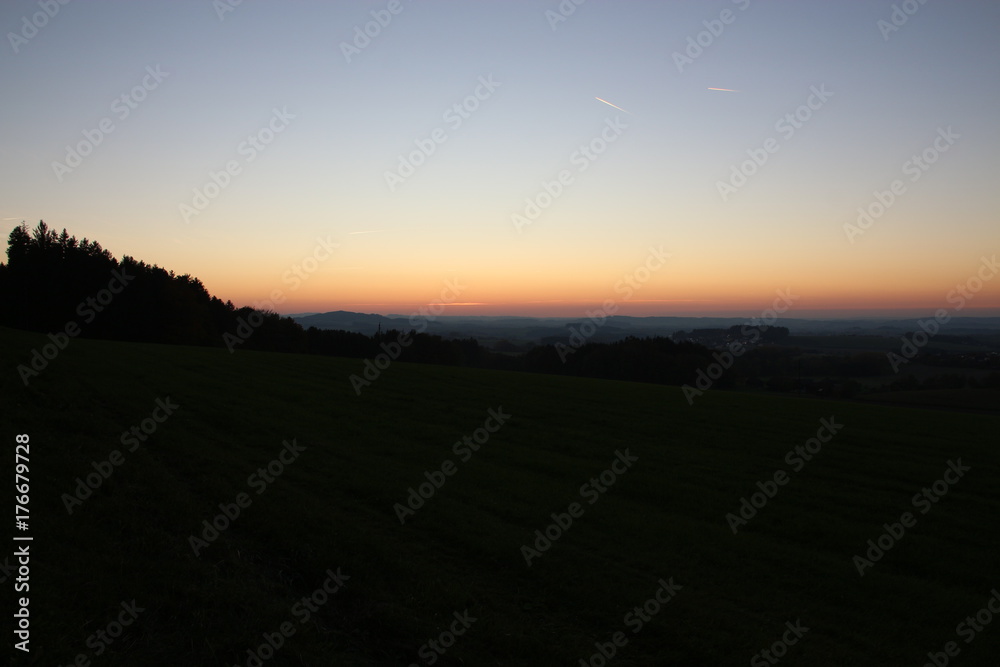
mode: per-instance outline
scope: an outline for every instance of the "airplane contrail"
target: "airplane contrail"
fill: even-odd
[[[711,90],[718,91],[733,92],[739,92],[738,90],[719,88],[710,88],[712,87],[706,89]]]
[[[605,100],[599,97],[595,97],[595,99],[615,108],[620,110],[630,115],[634,115],[624,109]]]
[[[386,230],[369,230],[367,231],[363,231],[349,232],[348,235],[355,235],[364,234],[377,233],[385,231]]]

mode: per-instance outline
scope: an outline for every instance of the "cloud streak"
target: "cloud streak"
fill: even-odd
[[[630,115],[634,115],[626,110],[599,97],[595,97],[595,99],[626,113]]]

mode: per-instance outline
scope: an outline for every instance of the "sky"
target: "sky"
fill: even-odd
[[[784,293],[796,295],[788,316],[839,316],[866,313],[1000,315],[1000,280],[991,259],[999,251],[997,183],[1000,142],[1000,2],[789,2],[465,1],[404,0],[361,2],[70,2],[17,0],[0,4],[0,78],[6,93],[0,122],[0,220],[8,227],[39,222],[100,242],[108,250],[198,278],[218,297],[287,314],[339,310],[404,315],[437,301],[448,315],[581,316],[598,308],[629,315],[758,315]]]

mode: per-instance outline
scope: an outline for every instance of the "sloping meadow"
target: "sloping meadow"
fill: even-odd
[[[420,665],[731,665],[788,663],[797,665],[986,664],[1000,652],[1000,561],[997,417],[710,390],[690,407],[678,387],[392,363],[360,397],[348,382],[361,360],[73,339],[26,387],[16,370],[47,337],[2,328],[2,421],[13,461],[16,434],[29,435],[30,544],[30,597],[30,653],[12,649],[17,664]],[[13,555],[4,555],[5,587],[17,578]]]

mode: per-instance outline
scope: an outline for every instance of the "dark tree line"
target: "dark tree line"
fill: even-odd
[[[82,337],[178,344],[222,346],[224,333],[236,329],[239,315],[249,313],[210,295],[200,280],[189,275],[181,275],[127,256],[119,261],[96,241],[78,240],[64,229],[60,234],[41,221],[32,231],[23,224],[13,229],[9,237],[6,264],[0,264],[0,325],[42,332],[60,332],[70,323],[76,323]],[[246,343],[249,348],[279,337],[276,333],[294,321],[266,313],[265,322]]]
[[[720,353],[689,339],[692,334],[716,334],[726,342],[743,333],[724,329],[663,337],[629,337],[613,343],[583,342],[571,347],[564,343],[539,345],[521,354],[505,354],[481,346],[476,339],[448,339],[426,333],[390,331],[368,335],[336,330],[305,329],[291,318],[247,307],[238,308],[211,295],[198,279],[124,256],[120,261],[97,242],[70,236],[65,229],[59,234],[42,222],[30,231],[24,223],[10,232],[6,264],[0,263],[0,325],[52,334],[75,322],[82,337],[147,342],[290,352],[372,359],[393,349],[393,360],[681,385],[695,382],[697,372],[712,364]],[[827,395],[845,379],[886,374],[885,355],[869,353],[846,355],[807,355],[795,347],[763,344],[736,357],[713,386],[800,391],[809,389],[802,376],[833,378],[818,387]],[[787,329],[775,328],[775,339],[787,337]]]
[[[677,343],[665,338],[631,338],[611,344],[587,343],[562,358],[554,345],[539,346],[518,357],[486,349],[474,339],[453,340],[425,333],[392,331],[370,335],[311,328],[306,330],[290,318],[235,305],[210,295],[200,280],[125,256],[119,261],[97,242],[70,236],[65,229],[59,234],[41,221],[32,231],[23,224],[13,229],[9,237],[6,264],[0,264],[0,325],[42,332],[60,332],[72,321],[79,325],[81,337],[149,342],[308,353],[374,359],[396,340],[408,340],[395,358],[402,361],[636,380],[661,383],[682,383],[692,376],[698,367],[710,361],[706,348],[690,343]]]

